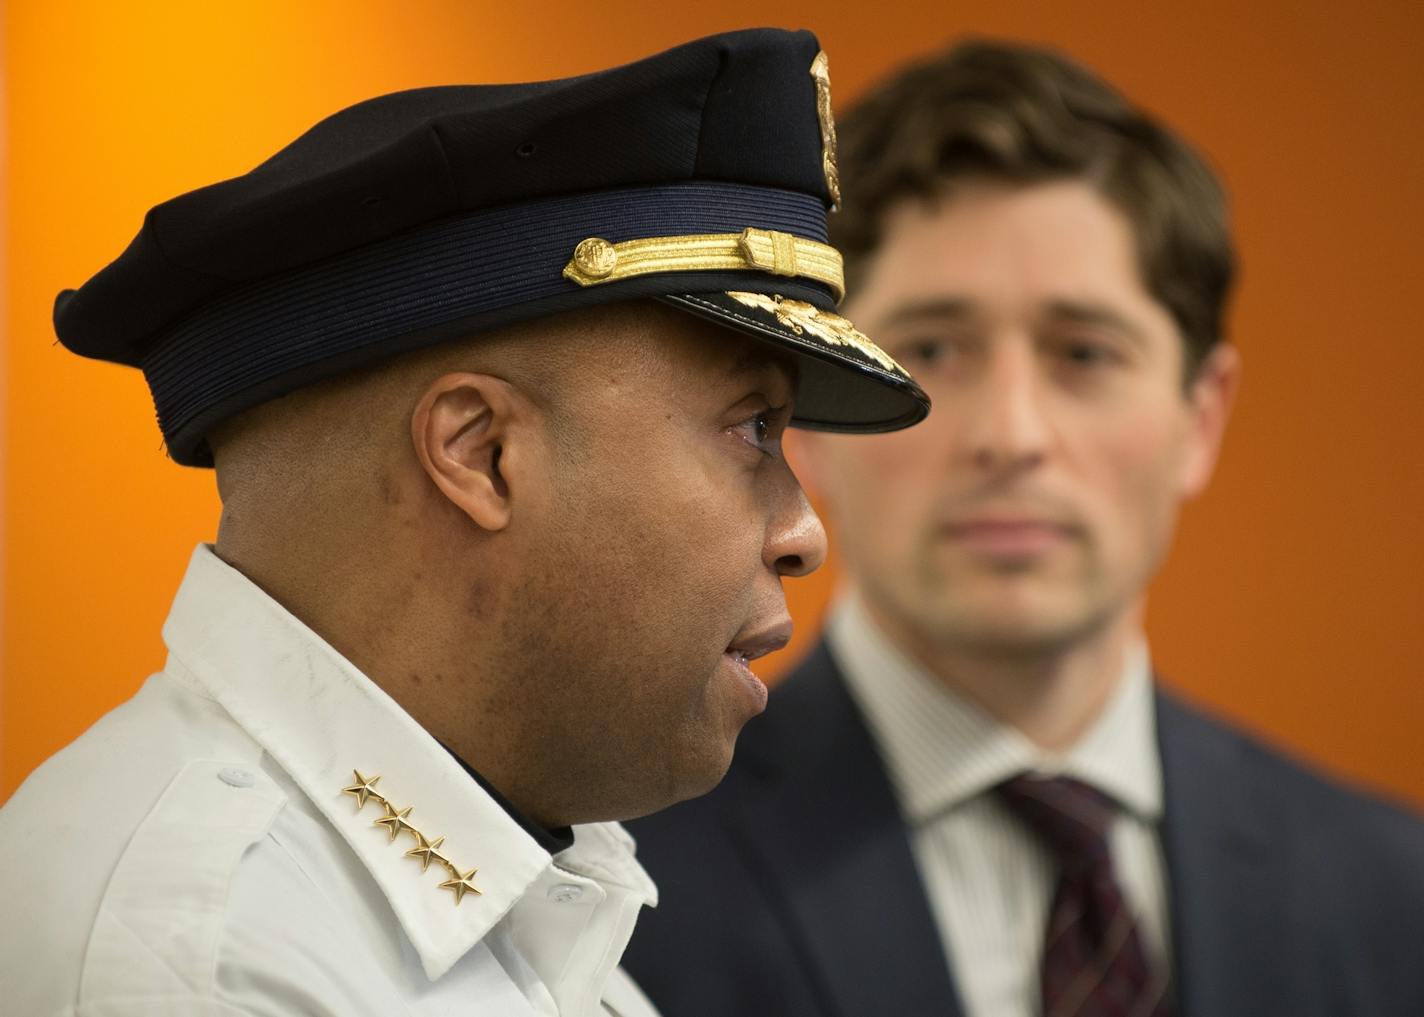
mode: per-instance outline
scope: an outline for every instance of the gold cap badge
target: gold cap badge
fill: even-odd
[[[832,109],[828,56],[821,50],[813,60],[810,72],[816,86],[816,104],[823,145],[822,157],[823,169],[833,211],[839,209],[841,199],[837,163],[837,144],[836,131]]]

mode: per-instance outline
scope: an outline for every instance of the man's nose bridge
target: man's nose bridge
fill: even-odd
[[[820,567],[828,551],[827,537],[820,519],[791,470],[787,467],[775,487],[772,508],[765,533],[764,558],[767,566],[779,574],[804,575]]]
[[[1047,432],[1043,402],[1044,394],[1040,368],[1031,343],[1012,339],[995,344],[988,371],[983,376],[974,429],[976,452],[1022,455],[1040,451]]]

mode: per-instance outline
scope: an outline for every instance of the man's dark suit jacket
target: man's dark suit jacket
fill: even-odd
[[[824,645],[772,694],[769,710],[743,730],[730,774],[715,792],[631,824],[641,859],[660,887],[661,906],[641,917],[624,963],[666,1017],[958,1017],[962,1012],[894,794],[869,732]],[[1424,1017],[1424,821],[1317,777],[1237,732],[1159,691],[1157,722],[1165,785],[1163,841],[1168,871],[1175,992],[1184,1017]]]

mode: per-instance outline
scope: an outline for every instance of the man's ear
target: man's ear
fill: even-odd
[[[1183,462],[1180,483],[1183,496],[1193,498],[1205,489],[1214,471],[1240,380],[1241,364],[1239,352],[1234,345],[1221,341],[1208,355],[1200,366],[1187,394],[1191,415],[1187,454]]]
[[[532,436],[532,406],[510,383],[489,375],[453,372],[437,379],[424,391],[411,417],[411,433],[414,450],[424,470],[443,495],[485,531],[500,531],[509,524],[512,508],[511,476],[519,470],[528,439]]]

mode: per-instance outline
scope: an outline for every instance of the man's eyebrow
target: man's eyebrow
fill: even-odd
[[[975,304],[967,298],[949,297],[914,301],[898,305],[878,324],[878,328],[887,328],[927,319],[961,319],[970,317],[975,311]]]
[[[1104,303],[1060,299],[1049,302],[1046,307],[1046,316],[1051,319],[1059,319],[1077,323],[1103,326],[1120,333],[1138,344],[1145,341],[1144,329],[1130,318]]]

